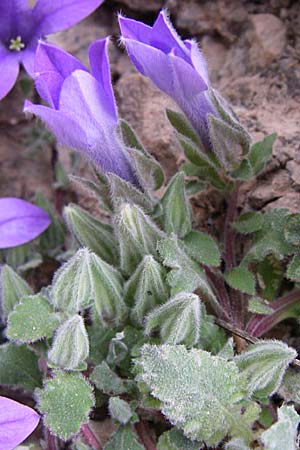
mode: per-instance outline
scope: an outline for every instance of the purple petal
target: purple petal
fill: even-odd
[[[15,37],[14,33],[18,26],[19,19],[22,14],[28,10],[28,0],[0,0],[0,40],[7,39],[8,36]]]
[[[75,120],[66,113],[41,105],[36,105],[26,100],[23,111],[37,115],[46,124],[56,137],[59,142],[71,148],[84,151],[89,145],[87,135],[85,131],[76,120]]]
[[[28,48],[25,49],[27,50],[22,51],[20,57],[21,55],[21,61],[23,66],[27,72],[30,76],[30,77],[34,78],[34,71],[35,51],[35,46]]]
[[[91,44],[88,51],[89,58],[91,70],[92,75],[94,76],[102,87],[103,90],[106,94],[106,99],[102,100],[105,101],[107,110],[109,110],[112,117],[117,121],[117,113],[113,90],[111,80],[110,68],[109,63],[107,51],[108,46],[109,42],[109,38],[105,38],[96,41]]]
[[[124,17],[121,15],[119,15],[118,18],[121,31],[123,38],[135,40],[151,45],[152,33],[152,27],[147,25],[142,22],[132,19]]]
[[[60,91],[64,80],[74,71],[78,69],[87,70],[81,62],[63,50],[53,45],[41,41],[38,45],[36,52],[34,72],[35,72],[35,82],[37,90],[40,96],[52,106],[58,109]]]
[[[39,423],[40,417],[33,409],[22,404],[5,397],[0,397],[0,449],[7,450],[12,450],[21,443],[32,433]]]
[[[12,53],[0,48],[0,72],[1,76],[0,83],[0,100],[5,97],[14,85],[18,76],[19,70],[19,59],[18,55],[12,54]]]
[[[48,215],[44,210],[21,199],[7,197],[9,198],[0,198],[0,248],[8,248],[17,246],[33,240],[43,232],[49,226],[51,221]]]
[[[38,24],[37,31],[39,33],[39,37],[59,31],[63,30],[79,22],[90,14],[102,4],[103,0],[61,0],[57,1],[53,0],[38,0],[33,10],[34,17],[35,17]]]

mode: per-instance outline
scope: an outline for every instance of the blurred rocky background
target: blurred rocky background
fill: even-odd
[[[125,15],[152,24],[161,7],[168,9],[174,24],[183,38],[195,36],[207,59],[211,82],[231,102],[242,122],[256,141],[275,131],[278,135],[273,160],[255,183],[248,185],[240,202],[243,207],[265,208],[278,206],[300,211],[300,4],[298,0],[241,1],[235,0],[146,0],[107,0],[93,15],[70,30],[51,36],[51,40],[87,63],[87,47],[92,40],[111,34],[113,43],[110,52],[114,85],[120,116],[128,120],[139,135],[146,148],[162,163],[169,177],[183,158],[172,130],[166,119],[164,111],[166,107],[174,107],[171,100],[157,90],[149,81],[138,74],[121,48],[117,46],[118,36],[117,14],[120,10]],[[0,105],[0,196],[19,196],[30,200],[39,189],[50,199],[54,197],[53,178],[53,152],[36,125],[26,120],[22,112],[22,106],[26,93],[26,79],[22,91],[20,83]],[[204,193],[194,201],[208,213],[213,209],[213,198]],[[68,173],[70,167],[70,152],[60,148],[60,157]],[[81,163],[80,172],[86,174],[89,169],[86,163]],[[79,193],[79,202],[87,205],[86,199]]]

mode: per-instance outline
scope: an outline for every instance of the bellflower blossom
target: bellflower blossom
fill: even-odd
[[[111,172],[133,184],[138,185],[137,179],[127,153],[119,138],[117,131],[118,119],[115,101],[110,76],[110,70],[107,52],[108,38],[95,41],[88,49],[91,73],[78,60],[56,46],[41,42],[37,49],[35,66],[36,74],[36,87],[40,95],[50,106],[35,105],[26,101],[24,111],[33,113],[43,120],[56,137],[60,143],[79,151],[93,162],[97,168],[107,173]]]
[[[207,120],[208,113],[218,116],[207,94],[209,82],[205,60],[195,40],[182,41],[170,22],[165,11],[161,11],[152,27],[137,21],[119,16],[119,22],[121,30],[121,40],[125,45],[132,62],[141,73],[150,78],[157,87],[174,99],[200,136],[204,145],[208,148],[210,147]]]
[[[6,198],[0,198],[0,249],[14,247],[28,242],[34,239],[47,229],[51,222],[48,213],[35,205],[17,198],[4,197]]]
[[[39,39],[49,34],[63,30],[75,24],[93,12],[104,0],[61,0],[57,1],[45,0],[38,0],[33,8],[29,8],[28,4],[28,0],[0,0],[0,71],[1,75],[0,90],[0,99],[2,99],[11,89],[15,83],[19,72],[19,64],[21,63],[32,78],[34,74],[34,60],[35,52]]]
[[[0,449],[13,450],[31,434],[38,425],[40,418],[38,414],[31,408],[8,398],[0,396]]]

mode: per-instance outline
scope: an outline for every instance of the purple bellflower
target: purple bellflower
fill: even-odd
[[[182,41],[170,22],[164,9],[159,14],[152,28],[141,22],[119,16],[119,22],[121,30],[121,40],[125,45],[132,62],[141,73],[150,78],[157,87],[174,99],[200,136],[204,145],[208,148],[210,147],[207,120],[208,113],[218,116],[208,97],[209,82],[205,60],[195,40]]]
[[[91,69],[91,73],[75,58],[56,46],[41,42],[37,48],[35,65],[36,77],[36,87],[40,95],[51,106],[35,105],[29,102],[25,102],[24,111],[33,113],[43,120],[56,137],[59,142],[80,152],[91,160],[97,168],[106,173],[113,173],[133,184],[138,185],[137,179],[127,153],[117,133],[118,118],[110,74],[110,70],[107,52],[109,38],[104,38],[96,41],[90,45],[88,53]]]
[[[104,0],[38,0],[33,8],[29,8],[28,4],[28,0],[0,0],[0,71],[1,75],[0,88],[0,99],[2,99],[11,89],[15,83],[19,72],[19,64],[21,63],[32,78],[34,74],[34,60],[35,52],[39,39],[49,34],[63,30],[75,24],[87,16],[97,8]]]
[[[31,434],[38,425],[40,418],[38,414],[31,408],[8,398],[0,396],[0,449],[7,450],[13,450]]]
[[[28,242],[34,239],[47,229],[51,221],[46,211],[32,204],[20,199],[7,197],[9,198],[0,198],[0,249],[3,249],[17,246]]]

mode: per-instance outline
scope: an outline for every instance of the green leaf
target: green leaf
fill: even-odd
[[[165,232],[169,234],[174,232],[178,237],[182,238],[191,231],[191,210],[189,202],[185,192],[184,176],[183,172],[179,172],[171,179],[161,200],[163,215],[162,219]]]
[[[123,320],[127,312],[127,309],[122,297],[122,287],[123,281],[121,276],[117,270],[99,258],[96,254],[92,253],[87,249],[81,249],[66,263],[57,271],[54,277],[51,294],[51,300],[56,308],[70,313],[74,313],[93,305],[97,313],[103,324],[112,322],[119,323]]]
[[[263,261],[259,262],[257,266],[257,277],[258,283],[261,289],[261,293],[262,297],[270,301],[271,301],[277,296],[283,280],[284,274],[282,266],[282,262],[275,257],[271,254],[265,257]]]
[[[242,213],[234,224],[234,227],[239,233],[244,234],[249,234],[260,230],[263,226],[263,215],[259,212],[245,212],[247,213]]]
[[[70,230],[82,246],[87,247],[107,262],[113,264],[118,262],[118,248],[113,233],[112,227],[99,221],[77,205],[73,204],[70,204],[64,208],[64,216]]]
[[[157,450],[199,450],[201,443],[199,442],[193,442],[185,437],[180,431],[173,427],[172,429],[163,433],[159,438],[157,446]]]
[[[300,404],[300,373],[291,368],[288,368],[284,376],[284,378],[281,386],[279,390],[279,394],[283,397],[286,402],[290,402],[292,401],[295,403]]]
[[[278,409],[278,421],[274,424],[267,430],[262,433],[261,438],[264,445],[265,450],[297,450],[298,448],[297,438],[298,434],[297,431],[300,418],[293,406],[284,405]]]
[[[224,330],[215,324],[213,316],[207,314],[206,310],[204,305],[202,304],[201,318],[200,331],[200,336],[198,344],[199,348],[206,351],[216,354],[223,348],[227,340]]]
[[[229,286],[244,293],[251,295],[255,295],[255,278],[253,274],[246,269],[242,267],[237,267],[227,272],[226,272],[224,276],[226,281]]]
[[[271,158],[272,154],[272,148],[277,136],[275,133],[273,133],[262,140],[256,143],[251,147],[250,152],[248,157],[253,168],[254,173],[257,174],[262,171],[267,161]]]
[[[257,314],[263,315],[267,315],[273,313],[274,309],[269,306],[267,301],[259,297],[253,297],[249,300],[248,307],[248,311]]]
[[[224,190],[226,183],[218,172],[214,167],[210,167],[205,165],[205,161],[204,159],[201,168],[200,165],[200,160],[198,156],[198,165],[191,163],[187,163],[183,164],[180,168],[187,176],[194,177],[198,177],[202,181],[206,181],[218,189]],[[191,153],[189,153],[190,158],[192,158]]]
[[[135,433],[132,430],[131,426],[127,425],[125,426],[120,426],[117,431],[113,434],[108,443],[104,448],[104,450],[145,450],[143,446],[138,443]]]
[[[83,318],[79,315],[75,315],[71,317],[60,326],[57,331],[48,355],[49,360],[55,365],[66,370],[82,370],[85,361],[89,354],[89,342],[87,333],[84,324]]]
[[[299,247],[300,243],[300,214],[290,214],[285,224],[284,229],[284,234],[286,241],[295,247]]]
[[[287,268],[286,277],[293,281],[299,282],[300,280],[300,258],[298,255],[294,255]]]
[[[213,238],[205,233],[197,231],[191,231],[183,240],[185,245],[184,247],[189,256],[196,260],[198,262],[210,266],[219,266],[221,261],[221,255],[218,247]]]
[[[145,333],[150,334],[154,329],[159,328],[161,338],[164,343],[175,344],[185,343],[188,346],[193,346],[198,342],[199,338],[201,315],[201,303],[200,299],[197,295],[183,292],[181,292],[167,302],[152,311],[148,316],[146,320],[146,324]]]
[[[231,176],[235,179],[241,180],[243,181],[247,181],[253,177],[253,170],[251,165],[248,159],[246,158],[244,158],[241,162],[239,167],[231,173]]]
[[[158,305],[164,302],[168,297],[168,291],[165,280],[166,275],[165,270],[151,255],[146,255],[141,262],[134,273],[125,285],[125,299],[128,305],[132,305],[134,302],[134,307],[132,313],[133,318],[137,320],[141,325],[146,314]]]
[[[45,338],[51,338],[55,330],[59,325],[60,321],[58,314],[54,313],[53,309],[47,300],[40,294],[29,296],[23,297],[20,303],[16,305],[13,311],[9,316],[8,321],[7,336],[9,339],[16,340],[23,343],[30,343]]]
[[[244,440],[239,438],[234,438],[236,439],[233,439],[229,442],[225,444],[225,450],[251,450],[244,442]]]
[[[199,169],[203,171],[204,178],[205,176],[205,170],[209,173],[215,173],[218,178],[217,170],[216,172],[216,167],[219,168],[218,162],[215,158],[213,153],[207,151],[201,144],[195,145],[190,139],[183,137],[179,137],[179,141],[181,145],[187,159],[192,163],[196,165]]]
[[[109,400],[109,404],[108,406],[111,417],[116,420],[121,424],[124,425],[128,423],[132,417],[133,416],[133,412],[131,409],[130,405],[125,401],[118,397],[111,397]]]
[[[240,373],[236,365],[232,362],[228,362],[222,358],[212,356],[205,351],[193,349],[189,351],[183,346],[171,346],[167,345],[157,346],[144,345],[140,365],[143,373],[138,376],[151,390],[152,396],[162,401],[162,411],[173,424],[183,431],[188,438],[205,442],[207,446],[216,446],[226,436],[243,437],[247,443],[253,438],[249,427],[257,418],[259,411],[257,404],[247,401],[247,388],[245,379]]]
[[[206,188],[206,184],[204,182],[197,180],[190,180],[185,183],[185,187],[186,195],[189,197],[191,197],[197,194]]]
[[[135,270],[138,265],[145,255],[152,254],[155,258],[157,255],[156,246],[158,240],[164,237],[164,234],[156,225],[138,206],[129,204],[124,204],[121,208],[115,220],[118,241],[120,246],[121,268],[124,273],[130,276]]]
[[[225,344],[218,353],[217,356],[221,357],[227,360],[232,360],[234,356],[234,342],[232,337],[230,338],[229,338]]]
[[[163,261],[164,265],[172,269],[167,276],[167,280],[171,288],[171,294],[172,296],[183,291],[186,292],[192,292],[198,288],[201,290],[201,297],[210,301],[212,305],[216,305],[217,301],[203,271],[198,265],[197,263],[190,259],[188,255],[180,247],[177,239],[174,235],[166,239],[159,241],[158,246],[158,251]]]
[[[35,353],[28,349],[26,345],[17,345],[13,343],[8,343],[0,346],[0,384],[21,387],[28,390],[33,390],[37,387],[41,386],[42,378],[42,374],[39,370],[38,365],[38,358]]]
[[[12,268],[7,265],[3,265],[0,269],[0,307],[1,319],[4,321],[17,303],[19,303],[20,299],[24,296],[32,294],[32,289]]]
[[[90,349],[89,360],[93,365],[96,365],[103,361],[106,357],[108,352],[109,344],[110,340],[114,337],[116,331],[112,328],[108,328],[101,324],[99,320],[94,313],[93,323],[91,325],[87,325],[87,330],[89,338],[90,345]]]
[[[121,118],[119,122],[123,140],[126,146],[132,148],[134,148],[138,150],[146,155],[148,155],[148,153],[144,148],[135,132],[128,122]]]
[[[94,406],[94,398],[92,389],[90,385],[83,376],[75,372],[54,371],[52,379],[45,380],[45,385],[43,390],[39,389],[37,395],[39,409],[44,416],[44,422],[46,427],[48,427],[52,434],[59,437],[64,440],[68,440],[73,436],[78,433],[82,424],[87,422],[91,408]]]
[[[100,365],[96,366],[91,374],[90,379],[95,385],[98,389],[106,394],[111,395],[118,395],[126,392],[126,388],[124,383],[122,379],[114,372],[113,372],[104,360]]]
[[[243,373],[247,376],[248,382],[249,390],[255,397],[263,401],[268,397],[278,391],[282,381],[285,372],[288,366],[296,357],[297,353],[293,348],[289,347],[284,343],[280,341],[270,340],[265,340],[258,343],[251,345],[242,353],[236,356],[234,360],[237,365]]]
[[[186,137],[196,144],[201,146],[201,142],[197,133],[194,129],[190,123],[182,113],[175,111],[171,110],[167,108],[166,111],[167,117],[171,124],[179,134]]]

